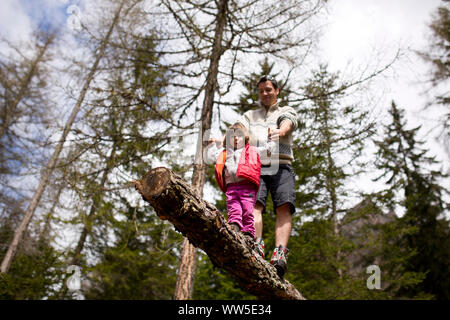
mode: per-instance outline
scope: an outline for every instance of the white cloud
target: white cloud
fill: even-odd
[[[322,41],[322,46],[327,61],[338,69],[344,67],[349,60],[362,60],[367,59],[374,47],[378,48],[383,44],[387,49],[399,46],[416,48],[425,44],[426,40],[425,36],[427,27],[432,11],[440,4],[440,0],[398,0],[394,1],[388,0],[368,0],[364,1],[352,0],[337,0],[330,5],[330,23]]]
[[[15,0],[1,0],[0,17],[0,36],[5,38],[26,41],[29,37],[33,29],[31,21],[23,7],[21,5],[19,1]]]

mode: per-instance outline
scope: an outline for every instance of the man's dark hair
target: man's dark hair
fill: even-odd
[[[278,84],[274,77],[273,77],[269,75],[263,75],[259,80],[257,84],[257,88],[258,87],[260,83],[264,82],[269,81],[271,82],[274,88],[274,89],[278,89]]]

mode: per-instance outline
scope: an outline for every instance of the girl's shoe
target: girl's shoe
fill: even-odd
[[[255,239],[251,232],[246,231],[242,231],[242,234],[246,237],[250,239],[250,240],[254,242],[255,240]]]
[[[230,225],[232,230],[238,232],[240,231],[240,228],[238,224],[233,222],[231,222]]]

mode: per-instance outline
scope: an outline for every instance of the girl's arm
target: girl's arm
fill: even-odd
[[[205,160],[204,158],[205,163],[209,164],[213,164],[216,162],[217,158],[222,150],[224,148],[219,148],[217,145],[218,140],[216,140],[212,138],[209,139],[209,144],[206,150],[205,155]]]
[[[257,147],[256,149],[259,156],[264,155],[267,151],[267,156],[269,156],[276,151],[277,147],[277,145],[274,141],[270,140],[271,141],[267,141],[264,146]]]

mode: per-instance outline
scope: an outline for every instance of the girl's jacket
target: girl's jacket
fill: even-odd
[[[248,144],[243,147],[243,148],[235,150],[229,148],[225,149],[225,148],[218,149],[214,143],[207,153],[206,161],[210,163],[216,160],[215,172],[215,176],[220,189],[225,193],[227,184],[244,181],[251,181],[259,190],[261,168],[260,155],[264,152],[275,150],[275,142],[269,142],[263,147],[255,147]]]

